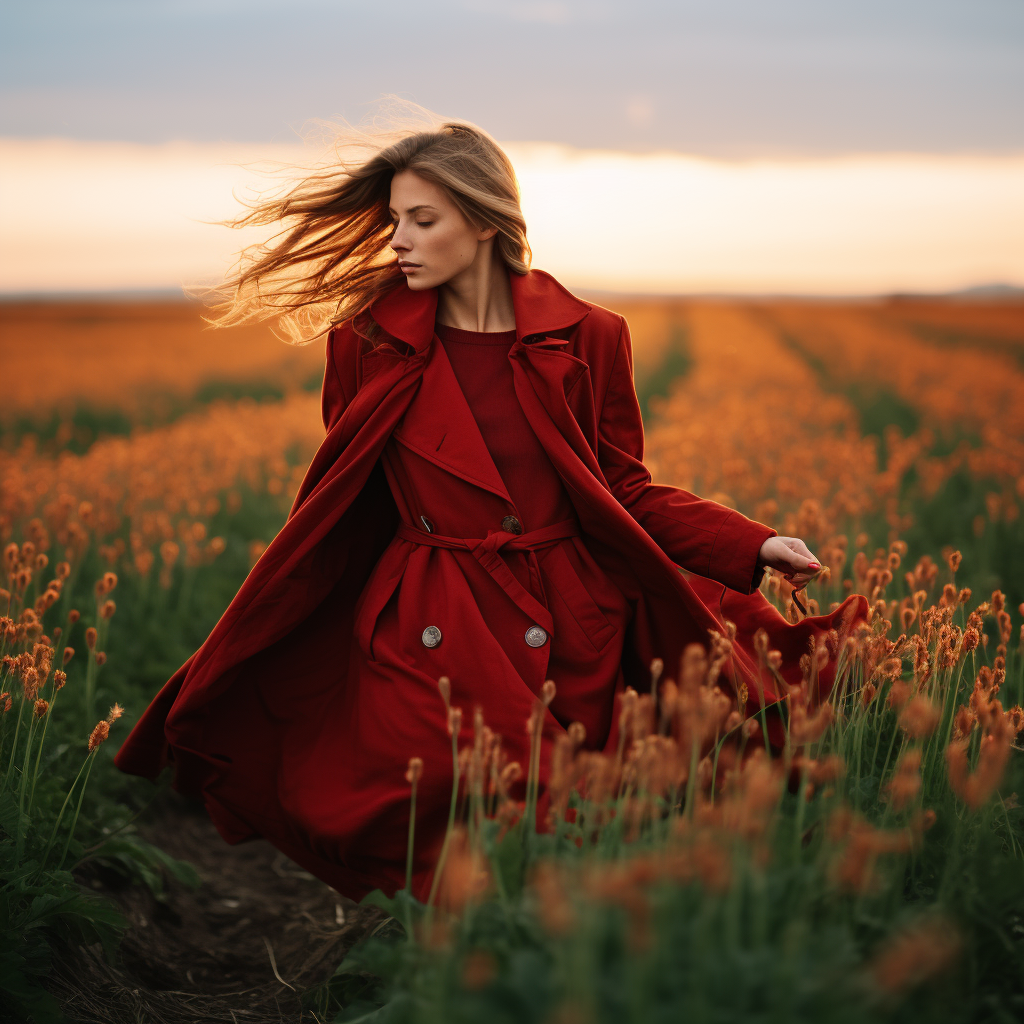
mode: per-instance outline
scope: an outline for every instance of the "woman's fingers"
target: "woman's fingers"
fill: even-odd
[[[792,564],[797,568],[809,568],[816,570],[821,566],[802,539],[798,538],[786,538],[786,545],[798,558],[792,560]]]

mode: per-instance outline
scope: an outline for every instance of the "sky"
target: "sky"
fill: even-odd
[[[320,119],[367,117],[385,95],[398,95],[437,112],[477,122],[508,147],[518,171],[536,262],[573,286],[665,291],[777,291],[817,293],[946,289],[1002,282],[1024,285],[1024,110],[1024,0],[618,0],[449,0],[379,3],[314,0],[35,0],[6,7],[0,52],[0,292],[165,287],[216,274],[229,263],[240,237],[200,222],[236,212],[229,191],[252,180],[237,164],[264,158],[307,159],[300,142]]]
[[[1024,4],[1019,0],[391,0],[275,0],[36,0],[7,6],[0,41],[0,135],[136,141],[291,141],[309,118],[361,117],[381,93],[398,93],[440,113],[471,119],[502,140],[556,142],[584,148],[661,149],[720,156],[909,151],[918,152],[1002,151],[1024,149]]]

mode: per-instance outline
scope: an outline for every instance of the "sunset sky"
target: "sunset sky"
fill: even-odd
[[[573,286],[658,291],[776,291],[822,293],[949,289],[999,282],[1024,285],[1024,5],[1017,0],[861,0],[737,0],[611,3],[549,0],[447,0],[419,4],[249,0],[60,2],[41,0],[9,10],[0,40],[0,292],[168,288],[221,273],[240,243],[237,235],[198,222],[232,214],[231,188],[253,183],[255,174],[236,165],[266,159],[308,161],[313,153],[299,141],[314,118],[363,118],[383,94],[397,94],[444,114],[475,120],[506,144],[518,171],[536,262]]]

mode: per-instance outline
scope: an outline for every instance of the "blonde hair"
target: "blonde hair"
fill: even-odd
[[[246,215],[228,223],[234,227],[281,224],[280,230],[264,243],[244,250],[235,269],[217,291],[221,299],[209,321],[219,327],[275,318],[290,342],[301,345],[323,335],[331,325],[363,314],[374,301],[404,280],[389,244],[393,228],[389,211],[391,179],[396,172],[409,169],[441,187],[467,220],[482,227],[496,227],[496,250],[510,271],[525,275],[531,259],[517,181],[511,161],[489,134],[469,122],[439,119],[417,106],[416,112],[435,122],[425,129],[408,126],[346,130],[335,135],[336,161],[290,185],[277,197],[255,199]],[[355,150],[358,160],[343,155]]]

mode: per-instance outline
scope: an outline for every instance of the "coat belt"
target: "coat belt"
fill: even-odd
[[[423,531],[402,522],[398,528],[396,537],[417,544],[448,549],[468,550],[517,605],[537,623],[551,633],[554,626],[550,611],[525,589],[498,553],[502,550],[531,551],[555,541],[582,535],[577,520],[566,520],[520,534],[500,530],[488,534],[487,538],[473,539],[449,537]]]

